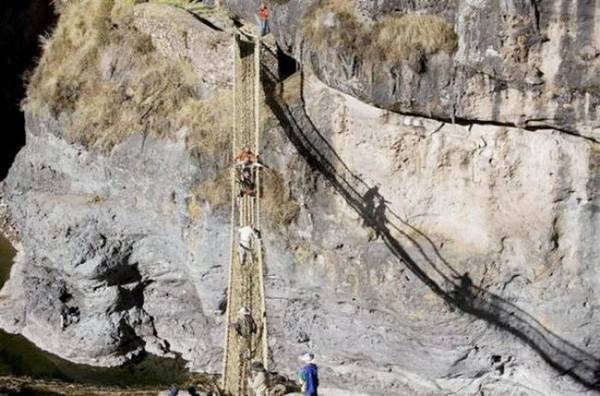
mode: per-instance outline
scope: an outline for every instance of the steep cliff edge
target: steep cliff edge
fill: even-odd
[[[470,126],[443,122],[453,114],[432,96],[446,83],[427,66],[410,94],[415,100],[410,105],[363,85],[358,77],[346,81],[335,54],[326,69],[318,67],[331,50],[297,57],[313,67],[279,84],[266,80],[264,160],[270,167],[269,223],[265,230],[270,343],[275,369],[293,375],[298,354],[310,348],[317,353],[324,387],[361,394],[587,394],[597,387],[600,345],[596,340],[598,297],[600,146],[586,136],[589,118],[578,116],[561,126],[530,131],[501,124],[516,124],[507,102],[501,101],[495,117],[465,105]],[[27,140],[6,181],[6,199],[22,235],[23,247],[11,279],[0,295],[0,325],[10,331],[22,333],[42,347],[74,361],[112,366],[146,350],[161,355],[181,353],[195,371],[220,371],[225,279],[229,244],[227,190],[220,187],[230,159],[227,150],[231,38],[178,9],[145,4],[123,9],[111,7],[89,14],[90,6],[112,2],[88,1],[86,9],[72,7],[62,17],[85,22],[74,37],[62,19],[31,84],[27,110]],[[291,0],[273,10],[275,33],[283,48],[300,56],[290,23],[281,29],[283,17],[297,20],[312,8]],[[394,9],[416,11],[403,2],[355,2],[359,23]],[[426,55],[439,60],[440,73],[465,50],[465,35],[457,30],[457,50]],[[448,1],[422,8],[450,20],[459,16]],[[399,65],[398,72],[412,82],[413,69]],[[103,15],[102,23],[85,24],[89,15]],[[411,115],[423,113],[422,106],[432,107],[431,119]],[[489,99],[490,91],[475,85],[472,91]],[[485,7],[477,2],[457,2],[462,7]],[[79,56],[64,57],[56,48]],[[395,83],[380,74],[383,85]],[[408,95],[410,90],[398,89],[396,95]],[[432,82],[425,97],[426,78]],[[404,116],[387,108],[411,113]]]
[[[535,0],[496,2],[470,0],[460,1],[397,0],[393,1],[292,1],[281,1],[272,7],[271,27],[282,48],[311,66],[320,79],[329,85],[379,107],[399,112],[447,121],[488,123],[532,129],[551,127],[600,141],[598,117],[600,98],[597,76],[600,69],[600,35],[594,34],[600,12],[595,2],[541,1]],[[431,44],[441,40],[442,31],[430,19],[419,23],[417,35],[428,35],[427,43],[392,59],[385,57],[396,48],[388,44],[406,32],[401,29],[385,31],[379,28],[392,16],[421,19],[425,15],[440,15],[457,34],[457,52],[431,51]],[[255,20],[256,3],[242,0],[223,0],[227,5],[249,21]],[[382,50],[371,51],[382,45]]]
[[[0,51],[3,55],[0,65],[0,72],[3,76],[3,87],[0,96],[0,106],[3,110],[3,116],[5,131],[0,151],[0,180],[5,177],[16,154],[25,143],[24,117],[19,105],[25,94],[23,77],[35,66],[35,61],[40,52],[39,43],[39,36],[47,33],[52,27],[56,20],[52,5],[47,0],[26,0],[18,2],[6,2],[0,11]]]

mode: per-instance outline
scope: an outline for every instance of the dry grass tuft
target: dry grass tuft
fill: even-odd
[[[232,103],[232,92],[228,89],[223,89],[216,94],[211,100],[191,101],[178,112],[178,122],[182,125],[190,125],[194,127],[189,131],[188,136],[187,146],[193,154],[204,153],[215,155],[218,153],[229,153],[231,131],[233,127],[233,119],[231,115]]]
[[[226,140],[227,121],[215,122],[225,112],[217,103],[200,99],[198,81],[189,62],[167,59],[155,50],[151,37],[135,29],[133,22],[133,0],[83,0],[66,2],[53,36],[44,40],[44,54],[28,86],[28,95],[23,107],[37,114],[48,110],[55,117],[65,121],[66,139],[105,152],[128,136],[138,133],[153,136],[168,137],[185,128],[188,133],[188,145],[193,148],[212,151],[220,149]],[[227,97],[216,100],[226,102]]]
[[[457,49],[457,36],[450,25],[443,18],[432,15],[421,15],[417,14],[398,16],[388,16],[368,25],[358,20],[351,1],[343,0],[323,0],[314,4],[307,13],[302,31],[304,36],[310,45],[316,49],[336,48],[343,53],[357,56],[375,62],[395,62],[407,59],[414,53],[420,53],[424,55],[430,55],[440,51],[451,53]]]
[[[430,55],[440,51],[451,53],[456,50],[457,42],[457,36],[450,25],[442,18],[432,15],[407,15],[400,17],[386,17],[375,24],[373,31],[373,43],[370,47],[368,55],[386,61],[392,61],[406,58],[412,52],[422,51],[425,55]]]
[[[283,99],[286,104],[290,105],[299,98],[301,90],[302,78],[300,73],[296,73],[285,80],[281,82],[278,88],[280,89],[279,96]]]
[[[320,49],[331,47],[335,47],[345,52],[356,52],[365,45],[366,37],[364,33],[364,28],[361,22],[356,18],[354,9],[351,2],[347,0],[327,0],[315,3],[309,10],[302,29],[305,38],[315,47]]]

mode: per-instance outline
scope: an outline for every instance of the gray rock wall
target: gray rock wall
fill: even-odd
[[[551,128],[530,131],[474,117],[468,126],[397,113],[367,104],[359,91],[355,97],[344,94],[317,69],[316,76],[307,71],[284,82],[285,101],[274,94],[267,80],[264,161],[284,178],[287,191],[301,208],[293,224],[265,229],[270,344],[274,369],[294,377],[299,353],[310,349],[316,353],[326,394],[421,395],[454,394],[591,394],[596,386],[600,347],[596,340],[598,296],[599,152],[598,142]],[[114,366],[143,350],[162,355],[181,353],[195,371],[220,371],[223,317],[222,312],[229,251],[229,217],[227,209],[210,207],[197,188],[227,165],[224,156],[191,155],[186,148],[186,130],[178,131],[170,141],[130,137],[104,156],[65,142],[60,119],[28,115],[28,144],[20,153],[6,181],[5,197],[24,242],[10,280],[0,294],[0,325],[9,331],[22,333],[47,350],[74,361]],[[198,74],[202,71],[207,94],[227,82],[228,40],[176,12],[155,23],[145,23],[159,16],[146,8],[138,26],[148,28],[158,48],[171,58],[187,52]],[[194,52],[181,45],[180,26],[191,31]],[[414,7],[452,7],[454,3],[412,2]],[[382,11],[363,2],[365,16]],[[299,3],[291,0],[285,7],[299,10]],[[293,17],[276,11],[274,18]]]
[[[450,56],[440,53],[428,57],[418,72],[402,59],[399,66],[374,62],[352,53],[344,53],[340,46],[317,50],[304,40],[302,27],[311,22],[309,11],[313,2],[291,0],[272,6],[272,29],[281,47],[311,66],[319,78],[327,84],[377,106],[398,112],[449,121],[470,122],[486,122],[534,129],[551,127],[598,140],[597,112],[600,101],[597,79],[600,63],[600,35],[593,33],[600,7],[594,2],[549,1],[543,2],[533,0],[496,2],[469,0],[453,2],[409,1],[366,2],[358,0],[352,1],[356,15],[368,23],[393,11],[399,14],[426,13],[443,16],[458,34],[458,50]],[[224,0],[225,4],[245,19],[252,21],[258,2]]]
[[[136,136],[115,149],[108,158],[84,151],[56,137],[50,129],[59,127],[51,121],[29,117],[28,122],[28,144],[20,154],[6,182],[8,193],[6,197],[23,237],[23,252],[15,265],[22,273],[10,282],[22,282],[12,286],[24,296],[18,307],[3,300],[2,327],[22,333],[45,349],[76,362],[113,366],[144,350],[163,355],[175,350],[191,361],[192,365],[207,371],[216,371],[220,363],[220,317],[215,315],[223,284],[222,259],[227,250],[224,244],[216,244],[216,239],[228,235],[224,228],[210,225],[213,221],[193,223],[190,217],[191,188],[204,176],[182,142],[149,141]],[[197,284],[189,281],[190,273],[205,280],[210,286],[196,290]],[[212,217],[206,213],[205,221]]]
[[[495,394],[538,391],[542,394],[573,394],[595,385],[598,345],[593,343],[594,299],[598,289],[596,268],[598,215],[597,144],[552,130],[534,132],[487,125],[457,126],[426,119],[398,115],[371,106],[328,88],[309,75],[304,84],[304,103],[282,107],[281,119],[289,138],[318,173],[318,180],[299,184],[316,186],[291,234],[290,245],[295,265],[274,272],[287,274],[270,285],[270,290],[282,290],[274,296],[272,312],[286,312],[273,326],[275,341],[297,339],[296,353],[308,346],[320,353],[326,375],[348,384],[358,382],[361,390],[384,394],[441,394],[451,391],[469,395],[483,389]],[[275,360],[293,365],[293,356],[282,346],[274,348]],[[552,367],[572,370],[574,381],[555,381]],[[331,189],[337,193],[325,199]],[[314,279],[326,279],[317,286]]]

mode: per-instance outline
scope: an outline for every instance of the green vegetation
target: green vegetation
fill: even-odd
[[[455,51],[457,44],[457,35],[446,21],[439,16],[414,14],[399,16],[387,16],[378,20],[370,25],[359,20],[351,2],[344,0],[323,0],[314,4],[306,15],[302,32],[308,43],[315,49],[335,48],[343,52],[376,62],[388,62],[392,63],[407,59],[414,53],[429,55],[442,51],[448,53]]]
[[[191,149],[212,152],[223,149],[230,129],[230,117],[226,116],[230,95],[224,94],[215,100],[202,100],[198,92],[198,79],[188,61],[168,59],[155,50],[151,37],[137,30],[133,22],[133,6],[130,0],[82,0],[64,3],[57,27],[52,37],[44,40],[44,54],[28,86],[28,94],[24,106],[29,112],[38,113],[48,111],[65,125],[67,139],[93,149],[105,152],[128,136],[139,133],[151,136],[169,137],[184,128],[188,130],[188,144]]]

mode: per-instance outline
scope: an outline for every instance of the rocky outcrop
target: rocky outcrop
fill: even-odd
[[[223,276],[218,250],[225,256],[226,249],[217,243],[221,231],[201,232],[202,238],[189,234],[190,188],[203,176],[182,143],[152,142],[139,137],[128,140],[107,158],[83,151],[56,137],[49,129],[60,127],[50,121],[30,117],[28,121],[28,144],[20,154],[7,181],[10,191],[7,199],[23,237],[23,255],[18,258],[16,278],[11,279],[8,294],[16,300],[2,301],[4,308],[9,308],[13,314],[3,316],[3,328],[22,333],[45,349],[75,362],[108,365],[120,363],[144,350],[163,355],[176,350],[200,369],[216,372],[220,358],[219,317],[214,316],[222,290]],[[216,290],[198,290],[189,280],[190,272],[211,280]],[[214,245],[190,262],[200,245]],[[198,230],[211,225],[198,223]],[[194,266],[195,260],[200,260],[204,265]],[[223,223],[215,219],[211,223]]]
[[[39,110],[27,112],[27,145],[19,154],[6,181],[4,199],[23,239],[23,249],[16,262],[11,280],[3,291],[1,327],[13,332],[22,333],[44,349],[76,362],[99,365],[119,364],[145,351],[168,356],[178,351],[195,369],[216,372],[221,362],[221,312],[219,306],[225,284],[223,268],[227,247],[219,242],[229,234],[221,214],[214,214],[196,197],[198,186],[213,178],[222,159],[202,152],[203,163],[198,160],[199,153],[189,145],[191,131],[184,128],[175,132],[171,141],[133,133],[107,155],[86,149],[70,140],[64,112],[57,120],[48,111]],[[218,58],[227,59],[229,54],[221,44],[221,53],[215,57],[214,48],[226,35],[210,29],[184,12],[166,7],[161,18],[153,7],[140,7],[136,19],[139,29],[155,36],[156,49],[173,62],[182,62],[190,52],[209,55],[216,66]],[[112,68],[112,79],[123,79],[122,66],[114,57],[114,47],[108,47],[99,59],[100,70]],[[198,83],[198,90],[207,97],[214,96],[217,85],[206,77]],[[220,68],[211,75],[226,87],[228,74]],[[197,291],[190,277],[208,282],[209,288]],[[168,30],[163,29],[165,21],[169,21]]]
[[[265,229],[270,348],[275,370],[294,376],[298,355],[308,349],[316,352],[326,394],[553,394],[560,395],[590,394],[597,390],[600,345],[596,340],[598,297],[598,227],[600,149],[596,142],[552,128],[530,131],[471,113],[469,126],[447,122],[441,101],[431,118],[404,115],[364,103],[378,100],[360,90],[360,79],[339,85],[326,73],[343,73],[331,63],[328,68],[297,74],[280,85],[266,80],[264,160],[282,178],[285,194],[297,203],[298,210],[291,224],[272,224]],[[105,154],[67,141],[63,119],[42,113],[28,115],[28,141],[7,178],[6,199],[24,242],[12,276],[0,296],[0,325],[10,331],[23,333],[43,348],[75,361],[103,365],[115,365],[144,350],[163,355],[180,352],[194,370],[220,371],[225,279],[229,250],[229,216],[226,207],[207,197],[208,182],[227,166],[225,154],[189,150],[189,130],[182,129],[161,137],[131,133]],[[142,5],[135,25],[148,31],[156,48],[172,60],[185,53],[202,77],[207,97],[227,83],[229,40],[181,11],[156,12]],[[274,30],[287,51],[296,48],[279,21],[302,11],[298,1],[282,4],[287,13],[274,10]],[[365,20],[401,3],[397,2],[360,2],[361,17]],[[450,3],[437,2],[426,10],[440,12],[449,20],[457,17]],[[459,52],[451,56],[436,54],[454,63],[466,38],[459,31]],[[411,115],[427,102],[415,92]],[[327,55],[311,55],[313,67]],[[323,82],[355,94],[346,95]],[[509,115],[501,105],[498,117]],[[474,91],[486,97],[488,90]]]
[[[273,4],[271,26],[280,46],[312,68],[320,79],[328,85],[382,108],[406,114],[462,123],[478,122],[533,129],[553,128],[599,141],[598,109],[600,98],[596,77],[600,69],[600,42],[594,28],[599,8],[592,2],[571,3],[563,1],[539,1],[535,0],[498,2],[476,1],[385,1],[377,2],[352,0],[353,12],[367,25],[389,14],[407,15],[430,14],[442,15],[458,34],[458,48],[454,54],[440,52],[420,59],[420,67],[415,68],[412,59],[400,59],[392,64],[359,55],[354,47],[347,52],[341,42],[326,48],[314,48],[314,44],[304,38],[308,25],[316,23],[326,33],[343,27],[343,18],[332,12],[313,22],[315,4],[333,3],[339,5],[343,2],[292,1]],[[253,21],[258,1],[225,0],[224,3],[246,20]]]

